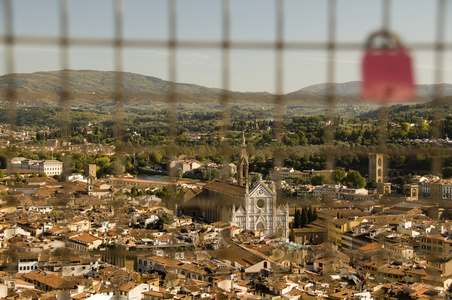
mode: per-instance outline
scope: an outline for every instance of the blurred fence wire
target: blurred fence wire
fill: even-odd
[[[323,42],[295,41],[285,41],[284,36],[285,0],[275,0],[275,37],[273,41],[231,41],[231,0],[222,0],[221,13],[221,41],[179,40],[177,34],[177,23],[179,15],[185,13],[178,10],[177,0],[168,0],[168,39],[128,39],[123,37],[123,0],[114,0],[114,38],[70,37],[68,28],[70,15],[69,0],[59,0],[59,36],[28,36],[16,35],[13,27],[14,21],[14,0],[4,0],[4,34],[0,39],[5,51],[5,71],[7,75],[7,84],[4,89],[8,105],[8,121],[13,131],[16,126],[17,109],[15,47],[19,45],[38,46],[58,46],[60,53],[61,81],[60,104],[62,111],[62,139],[70,140],[71,117],[70,106],[71,92],[69,74],[66,70],[70,69],[69,52],[72,47],[94,47],[114,49],[114,68],[116,72],[114,92],[115,112],[113,116],[117,161],[122,162],[116,171],[120,172],[124,170],[124,156],[129,150],[124,146],[123,139],[124,101],[125,97],[123,76],[121,72],[124,68],[123,50],[132,48],[147,49],[168,49],[168,79],[171,83],[166,97],[169,113],[169,142],[167,146],[167,153],[174,156],[179,151],[175,140],[177,133],[177,104],[183,95],[178,92],[176,84],[179,66],[177,62],[178,51],[184,49],[213,49],[221,51],[221,79],[222,135],[227,137],[230,123],[230,112],[231,52],[236,50],[259,51],[273,51],[275,58],[275,77],[274,113],[276,146],[273,147],[275,167],[282,167],[284,159],[281,140],[282,122],[284,118],[285,98],[283,91],[285,69],[284,64],[284,56],[287,51],[317,51],[326,55],[326,75],[325,82],[329,83],[325,97],[325,116],[331,121],[336,114],[335,108],[338,103],[334,83],[339,80],[336,75],[336,56],[338,51],[361,51],[364,44],[357,42],[346,42],[337,39],[337,0],[328,0],[327,19],[327,40]],[[437,0],[435,43],[424,42],[410,43],[408,47],[414,51],[433,51],[435,70],[434,76],[435,88],[432,96],[433,100],[432,112],[434,120],[433,138],[441,138],[440,120],[444,118],[441,107],[442,101],[443,66],[445,54],[452,50],[452,43],[445,40],[447,10],[450,9],[446,0]],[[443,154],[452,154],[450,150],[435,144],[429,150],[421,149],[388,150],[387,137],[388,107],[381,106],[379,120],[380,133],[377,151],[391,155],[401,153],[412,156],[427,151],[433,156],[431,172],[438,175],[441,171]],[[330,124],[324,132],[325,144],[318,148],[319,154],[325,158],[327,170],[334,168],[337,155],[343,153],[343,149],[336,146],[334,138],[335,124]],[[381,0],[381,29],[391,29],[392,0]],[[347,154],[355,153],[359,156],[368,156],[361,149],[346,148]],[[71,163],[69,154],[64,160],[65,170],[70,169]],[[222,154],[230,153],[231,147],[225,141]]]

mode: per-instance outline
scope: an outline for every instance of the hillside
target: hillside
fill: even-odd
[[[85,70],[68,70],[71,92],[71,105],[80,108],[104,107],[113,106],[114,85],[116,72]],[[38,100],[40,105],[47,105],[52,106],[58,104],[61,81],[61,72],[57,71],[15,74],[16,90],[19,102],[25,104],[30,103],[34,104]],[[139,108],[156,108],[165,106],[170,82],[155,77],[123,72],[122,75],[126,104]],[[206,106],[215,106],[220,104],[222,90],[191,84],[175,83],[178,94],[177,102],[190,104],[196,109]],[[286,104],[302,106],[306,105],[323,106],[328,84],[324,83],[302,88],[286,95]],[[359,82],[353,82],[339,83],[335,84],[338,105],[353,105],[360,106],[364,104],[359,97]],[[230,99],[232,104],[247,105],[265,104],[270,105],[274,103],[275,96],[266,92],[246,93],[230,91]],[[419,85],[417,102],[428,102],[434,87],[433,85]],[[6,84],[6,76],[0,76],[0,88],[4,91]],[[452,95],[452,85],[448,84],[445,87],[445,95]]]
[[[350,81],[352,82],[338,83],[334,84],[334,91],[337,97],[344,99],[352,99],[359,100],[358,96],[360,92],[360,81]],[[435,90],[436,85],[430,84],[418,84],[417,87],[417,96],[414,102],[428,102],[430,101]],[[289,94],[287,94],[291,96],[298,95],[303,95],[307,93],[313,93],[319,95],[326,95],[328,90],[328,83],[323,83],[302,88],[296,91]],[[444,88],[443,93],[444,96],[452,96],[452,84],[444,84],[443,87]]]
[[[76,93],[111,93],[114,89],[114,85],[116,72],[97,71],[89,70],[69,70],[70,89]],[[60,90],[61,80],[60,71],[51,71],[49,72],[43,72],[16,74],[16,85],[18,90],[30,92],[56,93]],[[154,77],[131,73],[122,73],[124,89],[124,93],[153,94],[165,94],[168,90],[170,82]],[[191,84],[177,84],[178,91],[182,93],[193,94],[218,94],[222,90],[208,88]],[[0,86],[4,88],[5,82],[5,76],[0,76]]]

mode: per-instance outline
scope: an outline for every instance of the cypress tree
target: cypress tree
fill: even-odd
[[[313,218],[312,208],[313,207],[309,206],[307,212],[308,219],[308,223],[311,223],[313,221],[312,216]]]
[[[307,210],[306,208],[302,208],[301,215],[301,228],[305,227],[309,222],[308,217]]]
[[[301,223],[300,225],[301,217],[300,210],[296,208],[295,211],[294,217],[293,228],[300,228]]]
[[[314,221],[318,219],[318,215],[316,209],[313,209],[313,214],[312,221]]]

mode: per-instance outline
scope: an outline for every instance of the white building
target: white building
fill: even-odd
[[[40,172],[45,172],[47,176],[61,175],[63,171],[63,162],[62,162],[55,160],[44,160],[42,163],[42,167],[43,171]]]
[[[15,157],[7,160],[7,170],[32,170],[37,172],[35,173],[40,173],[44,172],[48,176],[61,175],[63,171],[63,162],[55,160],[35,160],[29,159],[22,157]]]
[[[323,196],[329,199],[344,200],[357,200],[360,198],[367,198],[368,194],[367,190],[363,188],[359,189],[355,189],[340,185],[324,185],[322,186],[317,186],[313,187],[313,195],[320,198]]]
[[[66,277],[67,276],[84,276],[84,275],[93,277],[94,275],[95,277],[96,272],[99,268],[99,264],[98,261],[88,261],[90,262],[84,264],[80,263],[77,263],[65,265],[61,267],[62,276]]]
[[[275,184],[269,185],[263,181],[259,181],[245,196],[245,205],[237,207],[233,206],[232,217],[231,219],[232,223],[242,228],[256,230],[266,235],[267,234],[288,238],[289,226],[289,214],[288,205],[286,204],[277,205],[276,196]]]
[[[39,265],[39,253],[18,253],[18,273],[26,273],[37,270]]]

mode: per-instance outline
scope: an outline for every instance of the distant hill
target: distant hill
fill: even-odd
[[[359,94],[360,85],[360,81],[352,81],[350,82],[342,83],[338,83],[334,84],[335,91],[336,95],[340,96],[355,95]],[[320,83],[322,84],[317,84],[302,88],[301,89],[289,94],[290,95],[302,93],[313,93],[321,95],[325,95],[327,94],[329,83]]]
[[[114,99],[114,83],[117,72],[85,70],[68,70],[72,100],[71,105],[84,107],[112,105],[107,101]],[[61,81],[61,71],[15,74],[16,89],[19,101],[24,103],[32,101],[39,100],[40,105],[54,105],[58,103]],[[126,102],[131,105],[155,107],[158,103],[165,104],[167,93],[171,84],[170,82],[155,77],[123,72],[122,77]],[[203,104],[220,104],[222,89],[210,88],[193,84],[175,83],[178,94],[178,102]],[[328,84],[324,83],[306,87],[286,95],[286,103],[292,105],[324,105]],[[353,105],[364,104],[359,97],[360,81],[340,83],[334,84],[338,104]],[[245,93],[230,91],[231,103],[245,104],[274,103],[275,96],[267,92]],[[435,85],[419,85],[417,102],[428,102]],[[445,96],[452,95],[452,85],[446,83],[444,91]],[[4,90],[6,86],[6,76],[0,76],[0,89]]]
[[[339,83],[334,83],[334,91],[336,95],[340,98],[359,99],[361,81],[352,81],[351,82]],[[430,101],[437,85],[429,84],[418,84],[417,87],[417,93],[416,102],[426,102]],[[329,83],[323,83],[302,88],[287,95],[302,95],[308,93],[312,93],[320,95],[327,95]],[[443,84],[443,96],[452,96],[452,84]]]
[[[114,91],[114,87],[116,72],[85,70],[69,70],[70,89],[76,93],[110,93]],[[61,79],[61,72],[57,71],[51,71],[49,72],[43,72],[16,74],[16,86],[18,90],[22,90],[30,92],[43,92],[54,93],[60,91]],[[124,93],[154,94],[166,94],[169,88],[170,82],[154,77],[131,73],[124,72],[122,75],[124,89]],[[195,94],[219,94],[221,90],[190,84],[177,84],[178,91],[182,93]],[[2,88],[5,84],[5,76],[0,76],[0,85]]]

